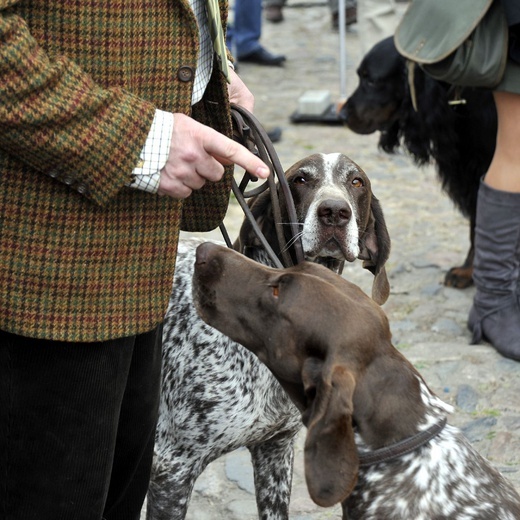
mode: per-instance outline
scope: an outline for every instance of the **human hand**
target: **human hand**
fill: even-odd
[[[254,96],[242,80],[234,70],[230,68],[230,82],[228,86],[228,94],[231,103],[238,105],[253,113],[254,105]]]
[[[202,188],[207,181],[217,182],[222,178],[225,165],[237,164],[255,177],[264,179],[269,176],[270,171],[267,165],[243,146],[213,129],[198,122],[185,114],[175,113],[169,156],[167,161],[160,173],[160,178],[158,194],[180,199],[186,198],[195,190]]]

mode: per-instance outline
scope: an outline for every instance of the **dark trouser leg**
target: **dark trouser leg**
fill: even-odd
[[[138,336],[129,375],[129,379],[123,400],[116,445],[115,458],[110,487],[104,514],[105,520],[139,520],[141,508],[148,489],[154,446],[159,400],[161,373],[161,360],[162,326],[155,335],[155,344],[140,345],[140,337]],[[151,338],[146,337],[146,343]]]
[[[132,381],[139,373],[141,382],[148,381],[141,391],[150,401],[150,409],[157,408],[159,380],[160,361],[155,332],[135,338],[125,338],[101,343],[79,344],[28,339],[0,331],[0,518],[7,520],[101,520],[108,496],[114,496],[111,486],[112,467],[119,468],[119,445],[116,450],[120,416],[126,429],[129,421],[126,417],[131,406],[125,390],[136,387]],[[155,421],[151,413],[146,418],[150,425],[134,420],[134,430],[154,429]],[[131,482],[139,478],[146,480],[145,470],[141,469],[127,476]],[[136,466],[144,469],[146,457],[134,452]],[[136,497],[131,497],[137,510],[145,495]],[[116,487],[130,490],[134,484],[121,484]],[[136,415],[140,413],[141,404],[137,402]],[[139,517],[133,514],[128,520]],[[118,498],[123,504],[126,498]],[[135,388],[129,395],[135,395]]]

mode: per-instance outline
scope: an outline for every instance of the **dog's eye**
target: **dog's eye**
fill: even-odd
[[[363,80],[366,86],[373,87],[375,84],[376,83],[374,79],[370,77],[368,72],[365,70],[364,70],[359,73],[360,76]]]
[[[272,293],[273,297],[278,298],[279,294],[279,286],[276,285],[271,287],[272,291]]]
[[[364,186],[364,183],[362,179],[360,178],[354,178],[352,181],[352,186],[354,186],[356,188],[360,188]]]
[[[297,176],[293,179],[293,183],[296,184],[302,185],[307,183],[307,179],[304,176],[300,175],[301,176]]]

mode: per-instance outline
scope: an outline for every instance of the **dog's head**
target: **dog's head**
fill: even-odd
[[[399,111],[408,91],[406,77],[405,60],[396,50],[392,36],[376,44],[363,58],[357,70],[359,84],[340,110],[339,116],[352,131],[361,134],[370,134],[376,131],[387,131],[396,121],[399,117]]]
[[[451,148],[455,151],[460,147],[457,126],[464,123],[463,133],[469,134],[484,124],[476,119],[473,125],[471,113],[479,114],[484,111],[482,105],[489,105],[492,100],[484,99],[490,95],[479,89],[466,89],[463,94],[468,105],[450,105],[452,90],[449,85],[431,78],[419,66],[413,67],[413,75],[409,77],[405,58],[398,53],[392,37],[388,37],[375,45],[363,58],[358,68],[359,84],[340,110],[339,116],[352,131],[361,134],[370,134],[379,130],[379,148],[388,153],[394,153],[399,147],[403,147],[418,165],[428,164],[433,156],[434,159],[441,148],[445,151]],[[413,96],[410,89],[410,81],[413,81]],[[479,136],[473,136],[475,142],[480,142]],[[443,158],[449,164],[452,158]]]
[[[421,404],[418,375],[413,368],[391,345],[388,321],[381,308],[359,288],[322,266],[308,262],[286,269],[275,269],[264,266],[222,246],[206,243],[198,247],[194,278],[194,301],[201,318],[251,351],[270,369],[302,413],[302,419],[308,430],[305,446],[305,464],[307,485],[312,499],[321,506],[330,506],[347,498],[352,491],[357,480],[359,461],[354,438],[355,427],[372,449],[415,433],[414,427],[425,410]]]
[[[353,262],[356,258],[363,260],[363,266],[374,274],[373,299],[379,303],[385,303],[389,293],[389,286],[384,266],[390,254],[390,240],[379,201],[373,194],[369,178],[361,168],[344,154],[315,154],[301,160],[289,168],[285,173],[294,202],[305,256],[307,260],[328,265],[345,261]],[[275,224],[269,192],[265,192],[250,204],[252,213],[274,251],[280,255],[277,237]],[[235,249],[249,256],[248,251],[261,247],[250,223],[246,220],[234,245]],[[287,241],[291,241],[288,212],[280,189],[278,189],[281,204],[282,224]]]

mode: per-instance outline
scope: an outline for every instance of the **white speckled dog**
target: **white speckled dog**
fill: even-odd
[[[259,517],[265,520],[288,519],[291,486],[294,438],[301,427],[299,413],[269,370],[251,353],[202,321],[197,315],[192,298],[192,278],[196,247],[201,241],[194,239],[180,242],[173,290],[164,325],[163,380],[155,458],[148,497],[147,520],[184,519],[195,481],[207,465],[220,456],[240,447],[248,447],[252,457]],[[379,203],[372,193],[369,179],[357,165],[341,154],[315,154],[290,167],[286,174],[294,200],[306,258],[336,267],[344,260],[362,259],[364,266],[374,274],[373,296],[381,304],[387,299],[389,288],[384,266],[389,254],[390,242]],[[263,193],[250,206],[264,234],[276,253],[280,254],[268,193]],[[258,261],[268,263],[266,255],[247,220],[242,227],[235,248]],[[241,308],[243,313],[255,312],[246,305]],[[282,206],[283,222],[287,223],[286,209]],[[240,293],[242,285],[236,284],[235,290]]]
[[[302,413],[302,421],[308,428],[304,451],[306,480],[311,498],[324,508],[342,502],[344,520],[520,520],[520,496],[493,466],[475,451],[459,429],[446,424],[446,416],[452,409],[432,393],[411,363],[393,347],[387,316],[362,290],[322,266],[307,262],[282,270],[262,266],[229,249],[206,242],[197,249],[194,279],[194,300],[202,319],[247,348],[266,364]]]

